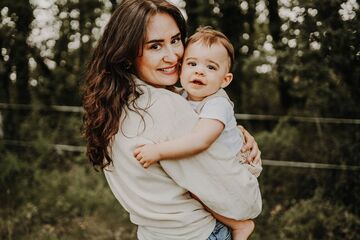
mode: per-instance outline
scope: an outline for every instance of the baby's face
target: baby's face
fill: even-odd
[[[187,91],[189,100],[200,101],[206,97],[215,93],[221,88],[225,87],[232,81],[232,75],[229,71],[230,59],[224,46],[220,44],[213,44],[210,48],[201,42],[196,42],[189,45],[185,50],[180,77],[182,87]]]

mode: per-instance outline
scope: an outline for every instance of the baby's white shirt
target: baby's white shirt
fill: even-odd
[[[200,112],[199,115],[200,118],[212,119],[220,121],[225,125],[224,129],[221,134],[216,141],[223,144],[229,148],[231,154],[237,155],[240,149],[242,148],[244,141],[242,138],[242,134],[239,134],[239,130],[237,127],[237,123],[234,115],[234,111],[232,105],[229,100],[224,97],[215,97],[210,99],[205,103]],[[195,111],[201,101],[192,101],[188,101]]]

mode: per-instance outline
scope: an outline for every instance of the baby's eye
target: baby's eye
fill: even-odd
[[[186,65],[191,66],[196,66],[197,65],[196,62],[193,62],[191,61],[186,63],[188,64]]]
[[[208,69],[212,70],[216,70],[217,68],[216,67],[212,65],[208,65],[208,67],[207,65]]]

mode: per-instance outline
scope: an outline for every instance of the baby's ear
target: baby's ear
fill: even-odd
[[[233,79],[233,74],[231,73],[227,73],[224,77],[223,81],[222,82],[221,87],[224,88],[228,86],[230,84]]]

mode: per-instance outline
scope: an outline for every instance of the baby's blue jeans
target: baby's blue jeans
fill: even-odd
[[[218,221],[216,221],[216,224],[214,229],[210,236],[209,236],[207,240],[230,240],[232,239],[230,230],[229,229],[229,228],[222,223]]]

